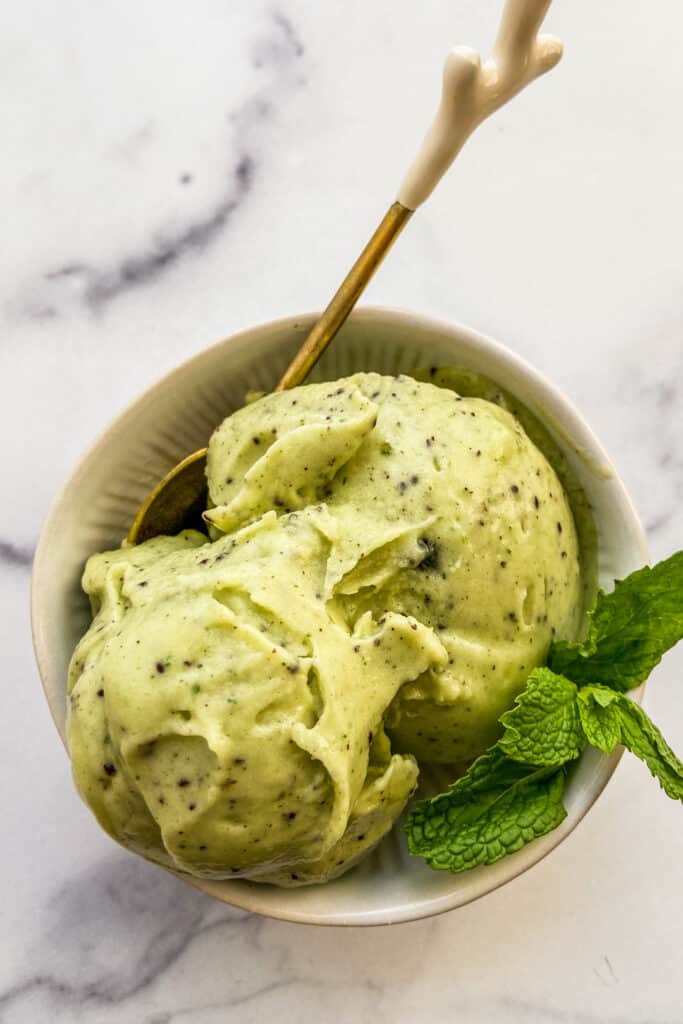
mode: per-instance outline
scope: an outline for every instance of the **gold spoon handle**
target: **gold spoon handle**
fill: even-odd
[[[279,392],[295,387],[304,381],[347,318],[386,254],[414,211],[395,201],[390,207],[362,252],[343,281],[336,293],[288,367],[274,390]]]
[[[414,210],[426,200],[477,125],[537,77],[551,69],[562,56],[562,44],[553,37],[537,35],[552,0],[506,0],[493,57],[482,66],[478,52],[461,46],[450,53],[444,67],[441,102],[434,120],[400,188],[398,200],[389,209],[370,240],[274,390],[283,391],[301,384],[341,327],[387,252]]]

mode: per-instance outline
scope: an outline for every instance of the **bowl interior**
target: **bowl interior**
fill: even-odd
[[[205,350],[161,380],[124,411],[84,455],[52,506],[41,534],[33,572],[33,624],[35,649],[48,703],[62,739],[65,731],[66,673],[71,653],[89,623],[89,609],[79,583],[84,562],[91,553],[118,546],[143,498],[160,478],[186,454],[206,444],[211,433],[227,414],[242,405],[247,389],[270,390],[316,318],[313,314],[281,320],[250,329]],[[465,328],[439,323],[403,311],[367,308],[355,311],[310,379],[332,379],[365,369],[391,374],[426,366],[456,366],[489,376],[520,400],[545,423],[567,458],[592,505],[598,533],[600,582],[606,586],[644,563],[648,555],[643,531],[625,489],[596,438],[570,403],[534,370],[505,348]],[[422,917],[465,904],[521,873],[551,850],[577,824],[605,786],[618,760],[618,754],[606,759],[590,749],[575,768],[566,792],[567,818],[558,829],[497,864],[455,876],[430,870],[422,861],[408,856],[401,834],[395,829],[363,864],[338,881],[295,891],[240,880],[220,882],[194,880],[190,883],[226,902],[271,916],[312,923],[379,924]]]

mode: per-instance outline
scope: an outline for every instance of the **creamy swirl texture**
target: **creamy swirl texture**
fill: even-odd
[[[498,736],[497,720],[523,686],[530,669],[543,662],[552,637],[574,637],[580,627],[583,583],[575,523],[563,488],[555,472],[512,414],[488,401],[408,378],[363,373],[333,383],[313,384],[262,398],[227,418],[210,441],[207,467],[211,508],[206,514],[213,540],[193,532],[91,557],[82,582],[96,612],[92,625],[75,652],[70,673],[69,741],[77,786],[107,831],[124,844],[170,867],[209,877],[246,877],[288,885],[327,880],[356,863],[390,829],[415,788],[420,761],[460,765],[482,752]]]

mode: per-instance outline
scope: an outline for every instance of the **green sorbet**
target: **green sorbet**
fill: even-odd
[[[289,886],[327,880],[354,865],[391,828],[416,786],[419,762],[461,765],[481,753],[499,734],[498,719],[523,687],[530,669],[543,663],[552,638],[576,638],[582,619],[584,578],[572,511],[558,476],[515,417],[495,403],[408,378],[365,374],[264,397],[227,418],[210,441],[207,465],[211,508],[206,514],[214,542],[192,531],[90,558],[82,581],[96,614],[71,663],[68,735],[77,787],[106,830],[123,844],[169,867],[208,878],[245,877]]]

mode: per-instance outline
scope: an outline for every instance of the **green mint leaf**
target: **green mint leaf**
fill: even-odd
[[[497,746],[509,757],[516,761],[537,766],[559,766],[578,757],[585,746],[585,741],[576,702],[578,689],[574,683],[546,668],[536,668],[529,674],[525,690],[516,698],[515,706],[499,719],[505,731]]]
[[[622,694],[600,686],[589,686],[581,690],[578,697],[578,707],[583,728],[589,742],[607,754],[620,742],[645,763],[670,798],[683,801],[683,765],[670,748],[660,732],[641,707]]]
[[[522,765],[503,754],[496,746],[475,761],[465,776],[457,780],[446,793],[430,800],[419,801],[411,810],[404,826],[410,852],[423,857],[431,867],[456,873],[484,864],[491,864],[558,826],[566,815],[562,800],[564,773],[560,770]]]
[[[625,692],[643,682],[665,653],[683,637],[683,550],[651,568],[646,567],[617,582],[611,594],[600,592],[590,616],[588,636],[585,641],[576,643],[563,641],[552,644],[547,664],[552,670],[569,678],[580,686],[595,683]]]
[[[610,753],[619,742],[621,737],[620,718],[617,706],[617,698],[621,696],[614,691],[600,686],[584,687],[580,692],[577,705],[583,730],[588,742],[593,746],[605,753]]]

